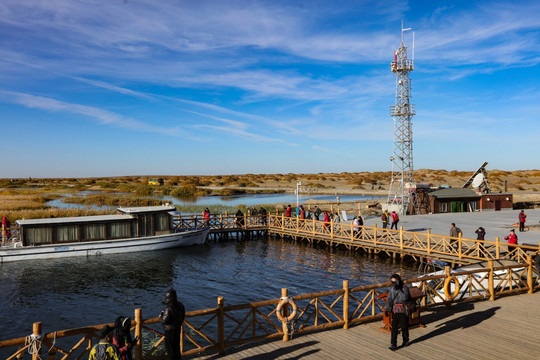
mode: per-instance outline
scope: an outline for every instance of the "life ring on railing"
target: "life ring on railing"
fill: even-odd
[[[460,288],[458,279],[453,275],[452,275],[448,277],[447,277],[444,283],[444,290],[446,297],[450,300],[452,300],[459,294]],[[455,289],[452,295],[450,288],[450,283],[453,281],[455,285]]]
[[[293,320],[296,315],[297,311],[297,306],[294,302],[292,298],[288,297],[282,297],[276,309],[276,314],[279,320],[286,323]],[[282,313],[282,306],[286,304],[290,304],[293,310],[291,314],[289,316],[285,318]]]

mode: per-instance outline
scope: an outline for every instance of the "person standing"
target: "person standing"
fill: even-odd
[[[244,215],[241,210],[242,209],[238,209],[237,214],[236,212],[235,217],[236,225],[239,227],[243,227],[244,225]]]
[[[519,244],[518,243],[518,238],[513,229],[511,229],[509,235],[504,237],[504,239],[508,241],[508,247],[509,251],[513,249],[514,249],[515,245]]]
[[[479,227],[475,232],[477,235],[477,240],[483,240],[485,239],[485,235],[486,233],[484,228],[483,227]]]
[[[289,206],[287,207],[285,216],[287,217],[291,217],[291,214],[292,210],[291,205],[287,205]]]
[[[450,242],[450,246],[454,247],[453,246],[453,244],[457,241],[455,238],[459,237],[460,234],[462,234],[462,232],[460,228],[458,227],[456,227],[455,223],[451,223],[449,234],[451,238],[449,242]]]
[[[10,232],[10,220],[5,217],[3,217],[2,222],[2,228],[4,232],[2,234],[2,241],[8,241],[11,235]]]
[[[389,215],[386,209],[382,214],[381,217],[382,222],[382,226],[385,230],[387,227],[388,221],[388,217]]]
[[[138,342],[138,337],[132,338],[131,333],[131,319],[128,317],[119,316],[115,321],[115,326],[113,332],[113,343],[118,349],[120,356],[120,360],[132,360],[133,358],[132,352],[133,346]]]
[[[330,226],[330,214],[329,216],[328,211],[325,210],[324,213],[324,228],[328,229]]]
[[[314,219],[318,221],[319,221],[319,217],[321,213],[320,207],[319,209],[318,206],[315,206],[314,215]]]
[[[521,210],[518,216],[519,220],[519,231],[521,232],[525,231],[524,228],[525,228],[526,214],[525,215],[524,210]]]
[[[209,224],[210,216],[210,212],[208,208],[205,208],[203,212],[203,222],[204,220],[203,226],[208,226]]]
[[[399,221],[399,217],[397,213],[394,211],[393,210],[391,215],[392,219],[391,229],[395,228],[397,231],[397,226]]]
[[[266,209],[263,208],[265,207],[261,207],[259,211],[259,215],[261,215],[261,219],[262,225],[266,226],[267,224],[267,213]]]
[[[181,359],[180,341],[181,329],[185,316],[185,308],[183,304],[178,301],[176,291],[172,288],[166,292],[165,301],[162,303],[166,305],[164,310],[160,313],[159,318],[165,333],[165,346],[168,360],[177,360]]]
[[[402,336],[403,340],[402,347],[409,346],[408,316],[406,308],[406,302],[411,299],[408,287],[404,286],[403,282],[398,274],[392,274],[391,279],[392,285],[388,292],[387,300],[385,306],[385,316],[392,315],[391,324],[391,344],[389,349],[393,351],[397,350],[398,323],[402,331]]]
[[[91,350],[89,354],[89,360],[120,360],[120,355],[116,346],[111,343],[112,338],[113,328],[106,324],[98,333],[99,340],[98,344],[94,345]]]

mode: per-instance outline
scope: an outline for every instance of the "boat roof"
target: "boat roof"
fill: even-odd
[[[16,224],[19,226],[42,225],[53,225],[67,223],[65,224],[78,223],[91,223],[100,222],[115,221],[128,220],[133,219],[133,216],[125,215],[97,215],[93,216],[89,216],[67,217],[56,218],[38,219],[16,220]]]
[[[152,212],[165,212],[176,211],[176,207],[171,205],[163,205],[161,206],[157,206],[135,207],[123,207],[117,208],[118,211],[127,214],[149,213]]]

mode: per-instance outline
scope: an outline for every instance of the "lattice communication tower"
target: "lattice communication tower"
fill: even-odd
[[[413,172],[413,145],[412,118],[415,114],[415,105],[410,104],[411,81],[408,74],[414,70],[414,33],[413,36],[413,59],[409,60],[407,56],[407,48],[404,43],[403,36],[404,32],[410,30],[410,28],[404,29],[402,23],[401,43],[400,47],[394,53],[394,60],[391,64],[391,69],[396,76],[396,92],[395,105],[390,106],[390,114],[394,120],[394,131],[393,154],[390,158],[392,162],[392,176],[386,208],[390,211],[396,211],[397,214],[405,215],[412,200],[413,208],[416,206],[415,189]]]

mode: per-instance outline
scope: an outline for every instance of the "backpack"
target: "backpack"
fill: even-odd
[[[381,217],[382,221],[385,222],[387,221],[387,217],[385,213],[383,213]]]
[[[407,307],[406,306],[409,300],[410,300],[408,296],[405,293],[403,289],[396,290],[395,288],[391,288],[389,296],[393,294],[394,294],[392,311],[395,313],[407,313],[408,311]]]

